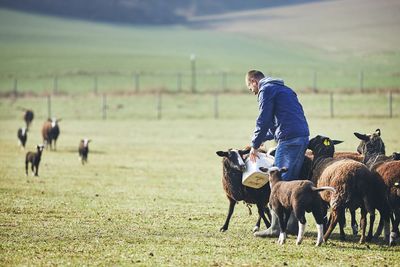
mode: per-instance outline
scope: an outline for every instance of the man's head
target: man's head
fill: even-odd
[[[259,88],[259,81],[266,76],[260,71],[256,70],[250,70],[246,75],[245,82],[248,89],[256,95],[258,94]]]

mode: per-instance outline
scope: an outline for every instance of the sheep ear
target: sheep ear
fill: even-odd
[[[280,173],[284,173],[288,171],[288,168],[287,167],[283,167],[280,169]]]
[[[260,167],[259,170],[263,172],[268,172],[268,168],[262,167]]]
[[[225,157],[228,156],[228,152],[222,151],[217,151],[216,154],[221,157]]]
[[[343,141],[337,140],[332,140],[333,144],[336,145],[342,143],[343,143]]]
[[[369,141],[370,137],[365,134],[361,134],[356,132],[354,132],[354,135],[359,139],[365,141]]]
[[[375,134],[378,134],[376,135],[381,136],[381,131],[378,127],[378,129],[376,129]]]
[[[249,153],[251,149],[252,148],[248,148],[244,150],[239,150],[239,154],[241,155],[244,155],[249,154]]]

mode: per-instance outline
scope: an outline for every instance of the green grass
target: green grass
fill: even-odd
[[[38,178],[24,175],[24,152],[17,147],[16,129],[22,125],[21,112],[14,107],[23,106],[35,108],[36,116],[29,134],[27,148],[33,151],[35,144],[41,142],[40,129],[46,115],[46,107],[39,98],[18,99],[16,103],[4,98],[0,103],[0,203],[0,265],[130,265],[232,265],[336,265],[397,265],[399,247],[387,247],[381,241],[366,245],[359,245],[356,238],[350,236],[347,242],[338,241],[337,228],[330,242],[315,249],[316,231],[313,218],[309,215],[305,241],[299,248],[295,244],[295,238],[291,236],[283,247],[276,244],[276,239],[257,239],[252,236],[251,230],[256,219],[254,207],[252,217],[241,202],[237,207],[228,232],[219,233],[229,207],[221,186],[221,159],[215,155],[215,151],[232,147],[242,147],[249,143],[256,113],[254,96],[226,96],[222,102],[221,119],[215,120],[203,101],[207,100],[212,108],[212,99],[205,96],[177,96],[175,106],[183,105],[179,115],[169,106],[163,119],[157,120],[151,108],[146,112],[142,110],[156,101],[151,94],[135,100],[135,96],[111,99],[109,104],[123,103],[122,111],[115,111],[104,121],[92,114],[78,116],[72,111],[84,102],[79,98],[60,98],[55,112],[65,115],[60,124],[61,132],[57,152],[44,151]],[[320,107],[311,105],[317,98],[310,99],[301,98],[307,111],[312,135],[323,134],[346,141],[337,148],[342,151],[355,151],[358,142],[352,133],[356,131],[368,133],[380,127],[388,153],[399,150],[398,128],[399,118],[371,117],[345,117],[330,119],[329,114],[321,115]],[[88,165],[81,167],[77,153],[78,141],[84,137],[92,138]],[[238,112],[238,118],[229,116],[228,110]],[[94,106],[89,106],[89,111],[95,112]],[[91,105],[97,101],[87,99]],[[351,232],[348,226],[346,232]]]
[[[394,263],[398,249],[375,245],[368,246],[334,240],[321,248],[314,249],[315,232],[311,218],[309,222],[309,234],[300,250],[295,246],[293,237],[283,249],[275,244],[275,240],[261,240],[253,238],[250,232],[255,216],[248,217],[245,206],[239,204],[229,232],[222,234],[217,231],[224,219],[227,206],[220,184],[220,161],[214,154],[215,150],[232,146],[242,146],[247,140],[248,131],[231,132],[238,122],[248,125],[248,121],[164,121],[160,122],[94,121],[72,121],[64,123],[58,152],[44,152],[40,178],[26,178],[23,174],[23,153],[16,149],[13,135],[14,131],[2,131],[1,139],[4,149],[1,155],[3,163],[1,185],[2,208],[1,217],[2,232],[1,261],[5,264],[83,264],[124,264],[138,263],[146,265],[233,264],[288,264],[315,265],[328,258],[331,264],[355,264]],[[83,135],[93,137],[89,166],[81,167],[75,151],[76,141]],[[2,129],[15,128],[17,124],[11,121],[1,121]],[[39,129],[35,123],[30,144],[37,140],[35,134]]]
[[[314,71],[317,73],[316,86],[321,90],[351,89],[358,91],[360,70],[364,72],[364,89],[376,89],[399,88],[400,80],[398,73],[400,54],[397,47],[387,50],[358,55],[345,50],[332,53],[298,42],[269,38],[264,35],[257,38],[241,34],[215,31],[211,28],[202,30],[181,26],[170,26],[160,27],[111,25],[63,19],[22,13],[0,9],[0,92],[4,93],[14,89],[14,79],[18,80],[17,89],[21,92],[51,92],[54,87],[54,78],[58,77],[58,91],[69,93],[90,92],[94,90],[94,76],[98,77],[98,91],[135,91],[134,73],[141,72],[140,87],[142,91],[159,89],[178,90],[178,73],[182,73],[181,88],[185,91],[190,91],[191,86],[190,57],[192,53],[196,54],[197,87],[198,91],[224,90],[221,71],[228,72],[225,89],[240,90],[244,88],[244,73],[249,69],[258,68],[273,76],[279,76],[296,89],[301,90],[314,87]],[[347,36],[345,31],[343,38]]]

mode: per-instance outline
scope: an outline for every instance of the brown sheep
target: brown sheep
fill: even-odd
[[[57,139],[60,133],[60,130],[58,124],[61,120],[62,119],[58,119],[52,118],[53,119],[48,119],[44,124],[42,128],[42,133],[43,141],[47,149],[48,144],[49,145],[51,150],[53,150],[53,142],[54,144],[54,150],[56,150],[56,145]]]
[[[83,165],[88,162],[87,161],[89,150],[88,144],[92,141],[89,139],[82,139],[80,142],[78,149],[79,156],[81,160],[82,165]]]
[[[328,208],[323,202],[318,192],[321,191],[328,190],[335,193],[335,189],[332,187],[326,187],[316,188],[311,181],[307,180],[282,181],[281,174],[287,171],[286,166],[280,169],[276,166],[271,168],[260,168],[260,170],[269,174],[269,182],[271,189],[271,193],[269,202],[272,209],[278,216],[280,227],[280,233],[278,243],[282,245],[285,243],[286,235],[287,218],[289,218],[291,212],[293,211],[296,218],[299,222],[299,230],[296,245],[299,245],[302,241],[306,223],[305,212],[312,212],[317,224],[318,235],[316,245],[317,246],[321,245],[323,241],[323,229],[324,217]]]
[[[338,144],[343,141],[332,140],[327,137],[319,135],[310,140],[308,148],[312,150],[314,155],[312,170],[312,180],[318,187],[327,186],[331,186],[335,188],[337,192],[333,194],[326,191],[321,193],[322,199],[331,206],[331,210],[329,226],[323,239],[327,240],[338,222],[340,226],[340,239],[345,240],[344,226],[345,218],[345,209],[355,210],[361,206],[361,227],[362,231],[360,239],[360,243],[365,242],[366,220],[366,214],[370,212],[371,220],[371,224],[368,235],[367,242],[372,238],[372,227],[374,220],[374,212],[377,208],[384,219],[386,227],[388,225],[390,208],[386,198],[384,186],[379,179],[363,164],[354,160],[348,159],[334,159],[334,144]]]
[[[372,171],[377,173],[386,186],[387,191],[389,195],[388,197],[392,211],[391,209],[392,227],[392,231],[390,235],[390,244],[394,244],[396,238],[400,235],[399,231],[400,215],[400,198],[398,194],[398,189],[395,183],[400,183],[400,161],[396,160],[397,153],[393,153],[392,156],[385,156],[385,146],[381,138],[381,132],[378,128],[375,132],[369,135],[366,134],[354,133],[356,137],[361,140],[360,144],[357,149],[360,152],[364,155],[364,162]],[[381,221],[375,236],[379,236],[382,229],[382,223]]]

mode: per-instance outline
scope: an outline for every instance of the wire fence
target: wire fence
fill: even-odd
[[[224,71],[197,71],[193,67],[191,71],[181,72],[146,72],[140,71],[129,73],[111,72],[95,73],[83,72],[69,73],[61,75],[18,76],[14,75],[0,78],[0,96],[18,96],[30,94],[36,95],[51,94],[55,95],[76,94],[83,94],[122,93],[135,94],[162,91],[160,92],[180,93],[185,92],[189,93],[232,92],[243,92],[247,90],[244,83],[244,73]],[[284,77],[287,84],[298,92],[356,92],[399,91],[400,87],[400,76],[393,73],[368,72],[361,70],[350,73],[342,72],[332,72],[311,70],[306,70],[288,73],[268,73],[273,77]]]
[[[0,119],[5,120],[21,118],[21,110],[29,108],[35,111],[35,117],[45,119],[53,117],[61,117],[65,119],[92,120],[124,119],[135,120],[190,119],[254,119],[258,113],[256,97],[250,94],[215,93],[211,94],[171,93],[156,92],[147,94],[118,95],[114,94],[64,95],[53,95],[13,98],[15,97],[0,98]],[[298,96],[308,117],[323,118],[400,118],[400,93],[387,92],[389,93],[350,94],[340,93],[299,93]]]

